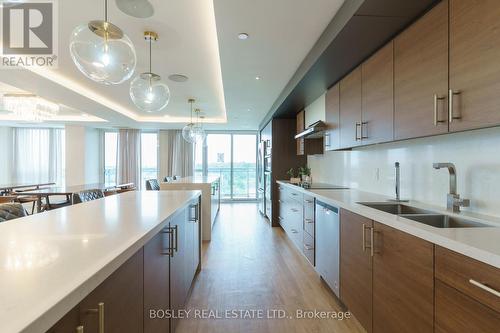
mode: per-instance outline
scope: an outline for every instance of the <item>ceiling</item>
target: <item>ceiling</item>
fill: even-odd
[[[309,51],[342,4],[344,0],[317,0],[313,1],[293,0],[255,1],[231,0],[150,0],[155,8],[155,15],[148,19],[136,19],[120,12],[113,1],[109,1],[109,20],[123,29],[135,45],[138,58],[137,74],[147,70],[148,49],[143,38],[144,30],[153,30],[159,34],[159,41],[153,45],[153,72],[161,75],[170,87],[171,97],[169,105],[160,114],[150,114],[137,110],[129,98],[129,82],[116,86],[106,86],[93,82],[81,74],[73,64],[68,50],[69,37],[75,26],[104,16],[103,0],[59,0],[59,67],[55,70],[42,69],[36,70],[16,69],[0,70],[0,81],[11,86],[36,94],[71,109],[104,119],[106,124],[97,123],[102,127],[169,128],[181,128],[189,119],[188,98],[195,98],[205,117],[208,129],[257,130],[260,123]],[[166,78],[172,74],[186,74],[190,79],[184,83],[171,82]],[[243,42],[237,38],[239,32],[247,32],[251,37]]]

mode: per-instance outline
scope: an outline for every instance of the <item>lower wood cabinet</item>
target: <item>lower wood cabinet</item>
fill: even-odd
[[[150,317],[150,310],[183,310],[193,280],[200,267],[200,231],[200,203],[199,198],[190,204],[187,208],[173,217],[170,223],[86,297],[47,332],[52,333],[66,333],[77,332],[78,327],[83,328],[83,332],[100,333],[121,333],[125,332],[142,333],[175,332],[176,321],[163,318]]]
[[[369,219],[341,208],[340,218],[341,234],[340,245],[340,297],[342,301],[353,314],[361,324],[368,332],[372,332],[372,289],[372,262],[371,249],[368,247],[373,229],[373,222]]]
[[[80,320],[81,324],[84,328],[84,332],[103,332],[110,333],[133,332],[143,333],[143,249],[141,249],[90,294],[80,303]],[[102,322],[104,322],[104,330],[99,329]]]
[[[368,332],[402,332],[410,330],[416,332],[433,332],[433,307],[434,262],[433,244],[346,210],[341,210],[341,274],[340,295],[343,302]]]
[[[374,250],[373,261],[373,332],[382,333],[413,331],[412,332],[433,332],[434,306],[434,255],[433,244],[380,223],[374,222],[373,227],[373,246]]]

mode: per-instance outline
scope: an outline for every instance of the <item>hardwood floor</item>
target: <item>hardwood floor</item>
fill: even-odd
[[[246,333],[287,332],[363,332],[362,328],[354,318],[341,320],[331,319],[296,319],[296,310],[342,311],[333,295],[319,278],[313,269],[285,235],[281,228],[273,228],[259,215],[256,204],[250,203],[223,204],[214,229],[212,242],[204,245],[203,267],[195,283],[186,309],[193,309],[188,319],[180,320],[177,333],[211,332]],[[264,319],[204,319],[194,318],[194,310],[219,311],[223,318],[225,310],[264,310]],[[267,310],[284,310],[293,319],[267,319]]]

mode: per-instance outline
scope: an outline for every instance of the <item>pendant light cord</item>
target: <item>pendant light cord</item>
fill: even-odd
[[[106,0],[104,1],[105,5],[105,22],[108,22],[108,1]]]
[[[191,100],[191,119],[190,123],[193,124],[193,103]]]
[[[152,73],[152,38],[150,35],[149,42],[149,72]]]

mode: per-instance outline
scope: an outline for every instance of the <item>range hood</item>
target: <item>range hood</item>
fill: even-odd
[[[300,133],[295,136],[295,139],[303,138],[307,139],[311,139],[322,138],[323,134],[327,127],[325,123],[322,121],[317,121],[309,126],[309,127]]]

